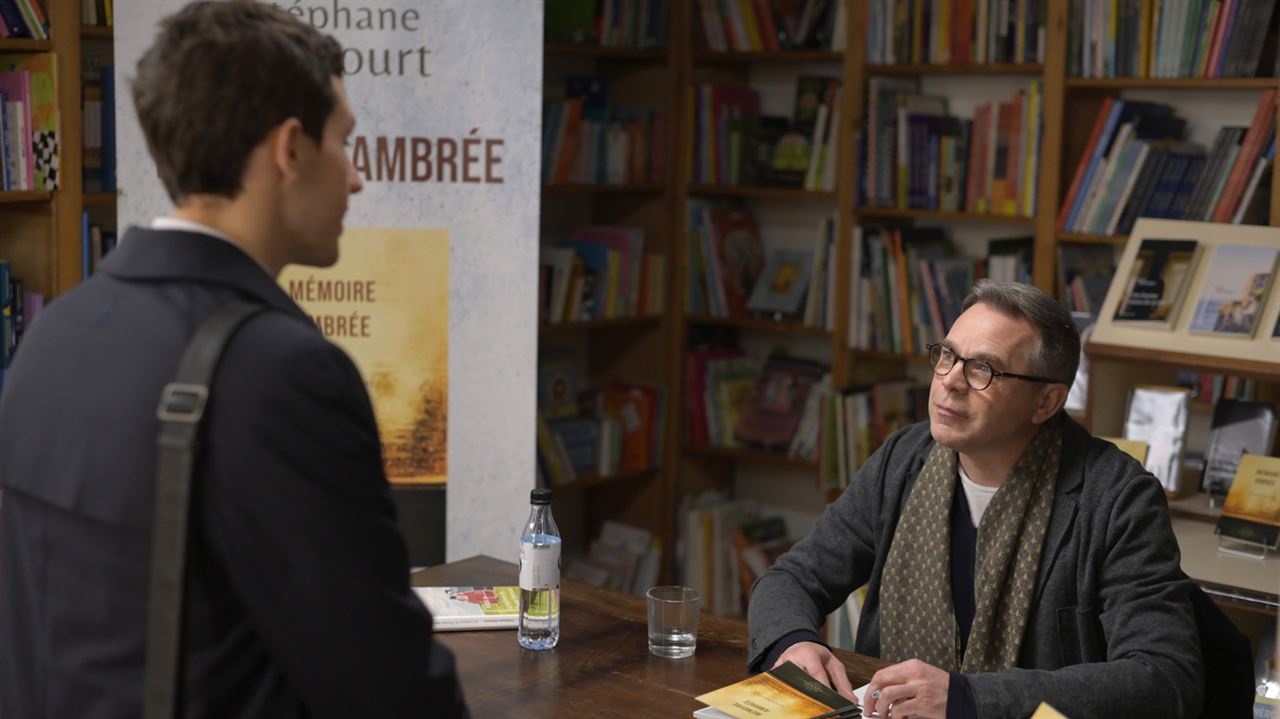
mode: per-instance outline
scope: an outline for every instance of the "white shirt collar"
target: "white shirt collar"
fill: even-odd
[[[206,235],[226,242],[234,246],[255,262],[262,270],[270,276],[271,274],[264,265],[228,236],[206,225],[188,220],[171,217],[157,217],[152,220],[151,228],[157,230],[172,230],[183,231]]]

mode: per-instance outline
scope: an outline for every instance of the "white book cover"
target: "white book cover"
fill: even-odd
[[[1145,468],[1155,476],[1167,492],[1175,493],[1178,489],[1188,418],[1190,391],[1179,387],[1138,386],[1134,389],[1127,409],[1124,430],[1124,439],[1145,441],[1150,445]]]
[[[1224,244],[1216,247],[1204,276],[1190,327],[1191,332],[1234,336],[1252,338],[1258,325],[1259,316],[1265,305],[1280,248],[1268,246],[1236,245]]]

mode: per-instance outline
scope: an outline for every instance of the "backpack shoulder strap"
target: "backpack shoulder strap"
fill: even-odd
[[[144,719],[171,719],[179,714],[183,601],[191,491],[199,428],[208,399],[211,382],[224,349],[238,329],[267,306],[235,300],[219,308],[200,327],[185,348],[174,380],[165,386],[156,412],[160,425],[158,436],[149,587],[144,690]]]

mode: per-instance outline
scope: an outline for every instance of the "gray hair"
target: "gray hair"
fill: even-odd
[[[1073,382],[1078,368],[1081,350],[1080,336],[1070,315],[1058,302],[1034,286],[1015,282],[999,282],[982,278],[971,289],[963,304],[964,311],[977,304],[984,304],[1006,316],[1027,321],[1039,333],[1039,343],[1031,357],[1034,373],[1044,377],[1052,378],[1069,385]]]

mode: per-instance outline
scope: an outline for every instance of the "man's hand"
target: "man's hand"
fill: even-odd
[[[799,642],[787,648],[773,666],[778,667],[789,660],[822,683],[852,701],[856,701],[843,663],[832,654],[830,650],[820,644],[809,642]]]
[[[945,719],[950,676],[948,672],[918,660],[912,660],[887,667],[874,675],[866,690],[863,716],[870,716],[878,712],[879,716],[895,719]]]

